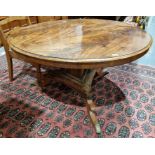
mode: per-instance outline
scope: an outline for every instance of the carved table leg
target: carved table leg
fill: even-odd
[[[84,87],[86,96],[87,104],[86,102],[87,110],[88,114],[92,123],[95,128],[97,134],[100,134],[101,133],[101,129],[99,123],[97,119],[95,110],[96,106],[92,99],[92,92],[91,94],[92,89],[92,85],[93,79],[96,73],[96,70],[91,70],[91,72],[90,70],[85,78],[85,80]]]
[[[101,129],[98,121],[96,117],[95,108],[95,104],[92,99],[87,99],[87,111],[92,123],[95,128],[97,134],[100,134],[101,133]]]

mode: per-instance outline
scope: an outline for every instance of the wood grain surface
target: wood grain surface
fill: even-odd
[[[17,28],[11,31],[8,37],[8,41],[11,49],[15,52],[20,54],[24,57],[29,58],[35,60],[40,60],[41,64],[45,62],[53,64],[58,67],[81,69],[79,68],[97,68],[102,67],[112,66],[129,62],[134,60],[140,57],[146,53],[150,47],[152,42],[151,36],[145,32],[137,28],[122,22],[112,21],[108,20],[88,19],[77,19],[73,20],[67,20],[53,21],[32,25],[27,27]]]

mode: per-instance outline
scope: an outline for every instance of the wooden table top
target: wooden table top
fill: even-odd
[[[122,22],[112,21],[108,20],[88,19],[78,19],[74,20],[63,20],[46,22],[29,26],[27,27],[17,28],[11,31],[8,37],[9,44],[11,48],[18,53],[34,58],[53,62],[62,63],[62,68],[65,63],[70,65],[75,64],[86,66],[86,68],[93,68],[94,64],[95,63],[101,66],[105,64],[109,64],[109,66],[113,66],[119,64],[119,62],[126,63],[134,60],[140,57],[146,53],[150,47],[152,43],[152,39],[150,35],[143,31],[139,29]]]

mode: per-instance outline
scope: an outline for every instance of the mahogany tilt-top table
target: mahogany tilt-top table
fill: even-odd
[[[74,20],[69,20],[53,21],[36,24],[25,27],[17,28],[11,31],[8,36],[8,40],[12,55],[14,55],[18,58],[28,62],[53,67],[63,68],[65,70],[60,72],[54,70],[52,74],[55,80],[58,80],[64,83],[68,86],[73,88],[80,92],[86,98],[86,102],[88,113],[97,133],[101,133],[101,130],[95,114],[95,105],[91,97],[91,87],[93,79],[96,73],[102,74],[102,68],[128,63],[139,58],[145,54],[151,46],[152,42],[152,38],[145,32],[137,28],[125,23],[121,22],[107,20],[87,19],[78,19]]]

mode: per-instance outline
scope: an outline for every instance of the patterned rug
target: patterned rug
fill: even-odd
[[[93,98],[97,105],[97,116],[102,130],[102,134],[98,135],[93,128],[86,111],[84,99],[75,91],[60,83],[52,81],[50,74],[46,75],[46,71],[43,70],[45,78],[48,82],[48,85],[43,93],[38,85],[37,86],[35,75],[35,69],[29,64],[16,60],[14,62],[14,75],[15,79],[13,82],[9,82],[8,78],[8,74],[6,66],[6,60],[4,56],[0,58],[0,137],[48,137],[52,138],[57,137],[104,137],[108,138],[113,137],[131,137],[135,138],[144,137],[155,137],[155,69],[149,67],[132,64],[128,64],[111,68],[108,68],[109,74],[104,77],[95,77],[93,84]]]

